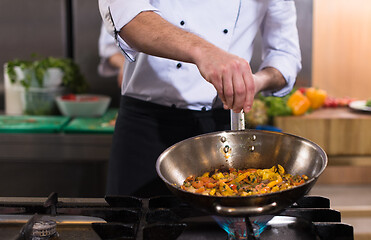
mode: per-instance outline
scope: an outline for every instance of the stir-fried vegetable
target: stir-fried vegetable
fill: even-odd
[[[197,193],[205,195],[220,196],[249,196],[251,195],[268,193],[280,191],[294,187],[303,184],[309,178],[306,176],[292,175],[285,172],[285,170],[280,164],[269,169],[248,169],[240,170],[231,168],[227,171],[222,171],[217,169],[213,172],[206,172],[201,176],[196,177],[194,176],[190,176],[186,179],[181,187],[181,189],[194,193]]]

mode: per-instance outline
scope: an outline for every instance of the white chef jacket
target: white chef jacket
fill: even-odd
[[[99,0],[100,11],[105,25],[109,32],[117,38],[118,45],[122,50],[129,61],[125,64],[122,94],[128,96],[162,105],[188,109],[199,110],[203,109],[210,110],[217,99],[217,93],[213,85],[205,81],[194,64],[181,62],[148,55],[137,51],[129,46],[117,33],[140,12],[147,11],[154,11],[171,23],[185,30],[193,33],[205,39],[215,45],[250,62],[252,56],[253,48],[253,41],[257,33],[261,31],[263,41],[262,62],[260,69],[267,67],[273,67],[279,70],[288,84],[277,92],[264,92],[276,96],[283,96],[290,92],[295,82],[296,77],[301,68],[301,59],[296,22],[296,8],[293,0],[161,0]]]
[[[98,44],[98,49],[100,60],[98,67],[98,72],[101,76],[106,77],[111,77],[115,76],[119,73],[119,69],[116,67],[112,66],[109,61],[109,58],[114,55],[121,52],[120,48],[117,45],[114,37],[109,34],[103,24],[102,23]]]

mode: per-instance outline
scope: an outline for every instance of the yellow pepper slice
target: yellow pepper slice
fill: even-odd
[[[244,179],[248,176],[249,172],[244,172],[246,173],[243,173],[238,176],[233,180],[229,183],[231,183],[235,184],[238,183]]]
[[[284,175],[285,171],[283,167],[279,164],[278,165],[278,171],[280,175]]]
[[[225,196],[232,196],[234,193],[232,189],[226,184],[223,182],[221,182],[219,186],[219,189],[222,195]]]
[[[209,177],[209,172],[205,172],[202,176],[203,177]]]
[[[209,195],[213,195],[211,196],[215,195],[216,191],[216,189],[215,188],[211,190],[209,194]]]
[[[222,179],[220,178],[224,178],[224,176],[221,172],[217,172],[219,173],[212,175],[213,178],[217,180]]]
[[[281,182],[282,182],[282,177],[279,175],[277,175],[277,180],[272,181],[267,184],[267,187],[271,188],[275,186]]]

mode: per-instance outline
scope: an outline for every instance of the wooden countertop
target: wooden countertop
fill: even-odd
[[[301,116],[293,116],[277,117],[277,119],[286,118],[291,118],[310,119],[370,119],[371,121],[371,113],[358,111],[355,111],[347,107],[339,107],[337,108],[322,108]]]
[[[326,169],[319,179],[318,183],[323,184],[371,184],[371,114],[366,112],[357,112],[345,107],[340,108],[324,108],[302,116],[293,116],[277,117],[275,120],[275,125],[283,130],[283,132],[292,134],[306,138],[316,143],[324,149],[328,156],[328,165]]]
[[[276,117],[274,124],[285,132],[306,138],[318,144],[325,150],[328,155],[370,155],[371,158],[371,114],[361,112],[357,112],[345,107],[340,108],[326,108],[317,110],[309,114],[302,116],[288,116]]]

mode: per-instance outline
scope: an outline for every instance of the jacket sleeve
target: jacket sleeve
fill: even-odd
[[[119,70],[118,68],[112,66],[109,62],[109,58],[114,55],[121,52],[120,48],[118,47],[114,38],[114,37],[109,34],[108,33],[102,24],[99,38],[98,45],[100,61],[98,67],[98,72],[101,76],[105,77],[109,77],[114,76],[118,74]]]
[[[119,47],[129,61],[135,61],[135,57],[137,53],[137,51],[128,45],[118,34],[122,28],[136,16],[140,13],[144,11],[149,11],[160,12],[155,7],[150,4],[149,0],[99,0],[99,8],[100,12],[103,22],[104,26],[110,35],[112,35],[116,41]]]
[[[283,88],[275,92],[263,92],[264,95],[272,95],[280,97],[289,93],[292,89],[295,83],[297,75],[301,69],[301,56],[298,33],[296,23],[296,11],[295,2],[292,0],[274,0],[270,5],[261,27],[262,37],[263,38],[262,45],[263,48],[262,55],[263,60],[260,69],[267,67],[273,67],[279,70],[285,78],[287,85]]]

